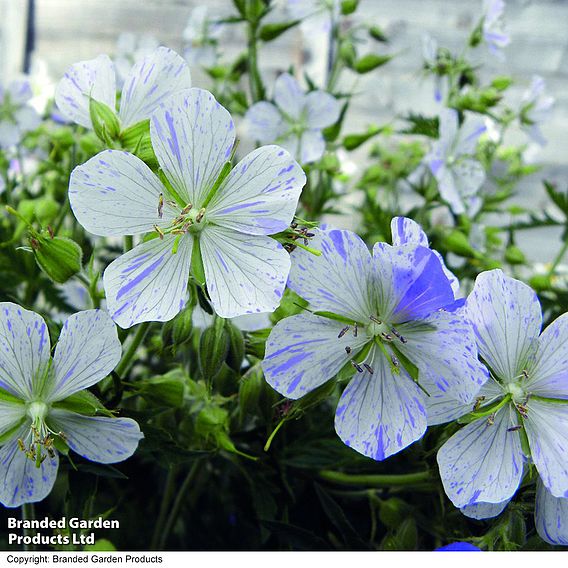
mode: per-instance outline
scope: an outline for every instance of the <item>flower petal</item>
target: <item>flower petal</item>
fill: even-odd
[[[74,64],[69,68],[57,86],[55,92],[55,101],[62,114],[68,119],[87,128],[92,128],[89,107],[91,98],[106,105],[115,111],[116,97],[116,82],[114,66],[109,57],[105,55],[101,55],[96,58]]]
[[[292,119],[296,120],[300,118],[304,109],[305,97],[304,92],[296,79],[291,75],[287,73],[283,73],[276,78],[274,89],[274,100],[277,106]]]
[[[278,242],[266,236],[249,236],[216,225],[208,225],[203,229],[200,239],[201,249],[208,291],[215,311],[222,317],[228,318],[249,313],[272,312],[277,308],[283,293],[290,268],[290,259],[288,254]]]
[[[233,168],[226,181],[219,189],[213,198],[207,210],[207,218],[224,227],[249,234],[274,234],[286,229],[292,221],[306,177],[302,169],[289,153],[278,146],[271,145],[259,148],[250,153]]]
[[[26,310],[13,303],[4,302],[0,304],[0,387],[25,400],[30,400],[38,383],[43,380],[49,364],[50,354],[50,340],[47,326],[42,317],[34,312]]]
[[[227,110],[218,103],[213,95],[205,90],[192,88],[171,96],[152,114],[150,127],[152,144],[159,163],[170,183],[184,201],[200,207],[219,174],[224,164],[230,157],[235,139],[235,128],[230,115]]]
[[[325,149],[325,141],[322,132],[316,129],[304,131],[300,138],[297,152],[299,161],[305,164],[317,161],[323,156]]]
[[[409,243],[422,246],[429,248],[429,243],[427,235],[422,229],[420,225],[411,219],[404,217],[394,217],[391,221],[391,230],[393,246],[400,246]],[[442,255],[433,249],[434,254],[439,258],[443,270],[450,283],[455,295],[458,293],[460,285],[457,278],[445,265]]]
[[[492,424],[485,417],[465,426],[450,438],[439,450],[437,456],[441,479],[446,493],[455,506],[459,508],[477,503],[500,503],[512,497],[519,485],[523,474],[523,456],[519,433],[507,430],[517,425],[515,415],[507,405],[496,413]]]
[[[370,364],[374,372],[370,373],[366,370],[362,373],[357,372],[343,393],[336,412],[335,423],[336,431],[345,444],[359,452],[376,460],[382,460],[400,451],[423,436],[426,429],[426,412],[424,406],[424,394],[403,369],[399,367],[399,373],[393,374],[392,363],[375,347]]]
[[[140,440],[144,437],[136,421],[128,418],[114,418],[86,416],[60,409],[54,409],[50,412],[49,419],[54,430],[63,432],[66,438],[66,442],[72,450],[86,459],[100,463],[115,463],[123,461],[133,455],[137,448]]]
[[[25,436],[29,431],[29,422],[14,438],[0,449],[0,502],[6,507],[17,507],[25,503],[41,502],[51,491],[57,475],[59,460],[57,453],[52,457],[47,456],[39,468],[37,468],[35,462],[28,458],[24,452],[20,450],[17,440]]]
[[[474,404],[458,402],[454,397],[449,396],[448,392],[443,392],[433,387],[428,381],[428,374],[419,380],[421,384],[430,395],[426,400],[428,419],[429,426],[450,422],[474,410]],[[486,405],[502,397],[504,393],[501,387],[493,380],[488,380],[481,388],[477,394],[476,399],[479,398],[481,404]]]
[[[192,240],[188,235],[181,238],[177,252],[172,253],[176,237],[171,235],[166,235],[163,240],[157,238],[144,242],[111,263],[105,271],[103,278],[109,312],[114,321],[124,329],[145,321],[169,321],[184,307],[191,258]]]
[[[373,249],[373,262],[375,267],[378,302],[382,318],[397,323],[424,317],[441,308],[448,306],[454,302],[454,295],[448,280],[444,274],[439,259],[430,249],[412,244],[393,247],[385,243],[376,243]]]
[[[531,456],[544,484],[555,497],[568,497],[568,405],[564,402],[558,402],[539,400],[535,398],[530,398],[527,403],[528,411],[524,423],[531,452]]]
[[[481,273],[477,278],[473,290],[465,303],[467,316],[473,323],[480,354],[500,380],[508,382],[518,378],[522,370],[526,369],[528,361],[535,351],[542,322],[541,308],[536,294],[530,287],[519,281],[506,276],[501,270],[492,270]]]
[[[102,236],[111,236],[134,235],[152,231],[155,224],[161,227],[169,226],[176,215],[175,209],[168,203],[169,199],[164,186],[159,179],[142,160],[127,152],[112,150],[105,150],[73,170],[70,180],[69,191],[70,204],[80,224],[91,233]],[[165,195],[161,219],[158,212],[160,197]]]
[[[52,401],[62,400],[74,393],[87,388],[97,383],[108,375],[119,362],[122,351],[121,344],[118,338],[116,327],[107,312],[100,310],[87,310],[72,315],[65,321],[57,344],[53,361],[52,382],[42,394],[47,400]]]
[[[330,94],[324,91],[316,90],[308,93],[305,97],[305,111],[307,116],[306,121],[310,129],[321,129],[336,123],[340,114],[341,106],[338,100]]]
[[[152,112],[168,97],[180,91],[191,87],[191,76],[189,68],[183,58],[171,49],[164,47],[160,47],[134,65],[126,78],[122,92],[119,115],[124,129],[149,118]]]
[[[406,343],[397,344],[398,348],[419,368],[419,381],[424,387],[428,386],[445,393],[463,403],[471,403],[489,377],[486,367],[479,362],[473,329],[468,321],[459,315],[441,311],[432,314],[424,320],[403,324],[397,327],[397,331],[406,339]]]
[[[261,101],[251,106],[246,113],[245,118],[249,136],[254,140],[263,143],[270,143],[276,141],[279,137],[285,133],[286,129],[285,121],[276,106],[265,101]]]
[[[9,400],[4,395],[0,401],[0,436],[2,436],[17,426],[27,415],[27,408],[25,402],[22,400],[17,399]]]
[[[288,398],[297,399],[331,379],[363,346],[369,340],[364,333],[355,338],[350,332],[340,337],[344,324],[333,320],[308,314],[299,314],[284,319],[278,322],[271,332],[266,343],[266,354],[262,365],[267,382],[276,390]],[[350,347],[350,355],[346,351],[346,347]]]
[[[309,302],[312,309],[322,311],[328,311],[366,324],[374,313],[371,288],[372,276],[371,256],[365,243],[354,232],[343,230],[325,230],[313,229],[315,236],[310,241],[310,247],[321,251],[322,255],[318,256],[298,248],[292,254],[292,265],[288,284],[291,289]]]
[[[505,509],[511,500],[509,499],[499,503],[477,503],[463,507],[459,510],[467,517],[479,520],[494,518],[501,514]]]
[[[537,490],[535,508],[535,522],[537,531],[540,537],[550,544],[568,546],[568,499],[564,498],[554,497],[546,488],[540,480],[537,483]]]
[[[538,346],[535,360],[527,369],[528,378],[525,382],[527,391],[540,396],[554,398],[568,398],[568,352],[566,348],[568,341],[568,314],[563,314],[548,326],[540,336],[538,340]]]

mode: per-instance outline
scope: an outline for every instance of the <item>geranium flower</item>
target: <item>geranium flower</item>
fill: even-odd
[[[63,326],[53,359],[50,356],[50,341],[47,326],[42,317],[15,304],[0,302],[0,502],[7,507],[15,507],[25,503],[40,501],[50,493],[56,478],[59,460],[57,448],[67,447],[88,460],[103,463],[117,463],[133,455],[142,436],[135,420],[81,414],[72,410],[77,401],[92,402],[94,397],[82,391],[103,379],[115,368],[121,356],[121,346],[114,324],[106,312],[95,310],[84,311],[70,316]]]
[[[483,20],[482,31],[484,40],[492,54],[496,55],[499,59],[504,59],[504,54],[500,51],[510,43],[510,38],[504,29],[504,20],[505,0],[484,0],[483,7]]]
[[[0,84],[0,149],[6,149],[17,145],[25,134],[38,128],[41,122],[41,118],[33,107],[28,104],[33,95],[31,85],[29,79],[21,79],[12,82],[5,87]]]
[[[108,308],[114,320],[125,328],[144,321],[169,321],[184,307],[191,262],[202,258],[207,289],[216,313],[226,318],[244,314],[272,311],[279,305],[290,267],[290,258],[280,243],[268,236],[286,229],[292,220],[305,179],[302,169],[285,150],[277,146],[265,146],[253,151],[228,172],[228,168],[235,141],[235,129],[230,115],[207,90],[191,89],[170,97],[152,116],[150,128],[152,144],[162,171],[167,181],[166,185],[140,159],[126,152],[108,150],[99,154],[74,170],[71,176],[69,194],[71,206],[79,222],[90,232],[102,236],[133,235],[152,232],[156,238],[146,240],[110,264],[103,275]]]
[[[264,101],[256,103],[249,108],[245,116],[251,137],[262,143],[275,142],[285,148],[302,163],[314,162],[321,158],[325,150],[325,141],[322,133],[322,129],[335,123],[339,119],[340,106],[337,100],[327,92],[317,90],[305,93],[295,78],[289,74],[280,74],[275,83],[274,94],[274,104]]]
[[[467,212],[471,216],[476,213],[481,205],[481,200],[477,194],[485,179],[485,171],[481,163],[473,157],[478,139],[485,132],[486,127],[482,119],[466,113],[464,123],[459,126],[457,110],[446,108],[441,111],[439,118],[439,139],[433,146],[425,161],[437,181],[441,197],[446,201],[455,214],[461,214]]]
[[[135,63],[125,80],[121,95],[118,116],[123,130],[149,118],[151,113],[169,96],[181,90],[191,87],[190,71],[185,62],[176,52],[164,47],[159,48]],[[97,58],[77,63],[71,66],[57,86],[55,94],[55,100],[60,110],[65,117],[86,128],[92,128],[90,113],[90,98],[106,105],[112,110],[116,109],[117,94],[115,69],[110,57],[100,54]]]
[[[534,291],[521,282],[506,276],[499,269],[480,274],[465,307],[467,316],[473,323],[480,354],[491,372],[492,380],[486,383],[474,408],[461,408],[460,416],[472,411],[472,421],[451,437],[437,453],[440,473],[447,496],[467,515],[476,518],[494,517],[503,510],[522,482],[526,456],[524,450],[528,451],[540,477],[537,493],[536,524],[542,538],[556,544],[568,544],[568,386],[568,356],[565,349],[565,339],[568,334],[568,315],[559,316],[541,335],[542,317],[540,304]],[[523,450],[523,438],[528,444]]]
[[[347,364],[352,365],[354,376],[342,395],[336,412],[335,427],[344,444],[374,459],[381,460],[401,450],[422,436],[427,426],[426,392],[443,391],[462,401],[472,401],[487,376],[478,360],[471,326],[462,318],[442,309],[454,304],[454,294],[438,257],[428,248],[410,243],[392,246],[377,242],[371,255],[363,241],[351,231],[319,230],[310,245],[322,251],[322,257],[317,257],[301,250],[294,250],[289,287],[309,302],[309,312],[286,318],[277,323],[267,341],[263,367],[268,384],[287,397],[296,400],[331,379]]]
[[[555,102],[555,98],[546,94],[546,87],[544,79],[536,75],[533,76],[530,88],[524,93],[521,104],[520,119],[521,125],[531,139],[541,146],[546,145],[546,141],[539,126],[549,118]]]

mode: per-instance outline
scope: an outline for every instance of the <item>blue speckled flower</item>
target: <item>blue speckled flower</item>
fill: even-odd
[[[395,220],[393,224],[394,244],[376,243],[372,256],[363,241],[352,232],[337,230],[319,230],[311,245],[323,251],[320,258],[301,250],[293,251],[289,287],[309,302],[310,312],[286,318],[275,326],[266,342],[266,355],[263,366],[267,381],[279,392],[295,400],[331,379],[347,364],[352,365],[354,376],[343,393],[337,409],[335,423],[337,433],[348,446],[376,460],[381,460],[401,450],[422,436],[427,426],[426,392],[442,391],[450,394],[455,400],[472,401],[487,376],[478,360],[472,329],[464,319],[443,309],[454,303],[454,293],[438,256],[426,247],[415,244],[415,237]]]
[[[322,131],[326,127],[335,123],[339,118],[340,104],[334,97],[325,91],[317,90],[305,93],[295,78],[286,72],[276,79],[274,91],[274,104],[264,101],[259,102],[250,107],[245,116],[251,137],[262,143],[274,142],[287,149],[300,163],[308,163],[320,160],[325,150],[325,142]]]
[[[536,525],[542,537],[555,544],[568,544],[568,418],[568,355],[565,348],[568,335],[568,314],[561,316],[541,333],[542,317],[540,304],[533,290],[521,282],[506,276],[498,269],[479,275],[465,306],[466,314],[473,324],[480,354],[490,370],[492,378],[480,391],[480,398],[474,407],[477,417],[448,440],[437,453],[440,473],[447,495],[466,515],[476,518],[494,517],[503,510],[521,483],[526,459],[531,458],[540,476],[537,494]],[[471,411],[473,407],[455,408],[457,417]]]
[[[77,399],[81,392],[106,377],[115,367],[121,357],[121,347],[114,324],[106,312],[95,310],[84,311],[71,316],[63,326],[53,358],[50,357],[50,341],[47,326],[42,317],[13,303],[0,303],[0,502],[7,507],[15,507],[24,503],[40,501],[49,494],[55,481],[59,462],[57,448],[67,447],[88,460],[103,463],[115,463],[125,460],[135,452],[142,435],[135,420],[81,414],[71,410],[80,399],[88,403],[89,398]]]
[[[228,171],[235,140],[235,130],[230,114],[205,90],[189,89],[171,97],[152,115],[150,128],[152,144],[163,174],[168,181],[167,185],[142,161],[130,153],[108,150],[99,154],[72,172],[69,191],[70,203],[79,222],[90,232],[102,236],[133,235],[151,232],[156,238],[146,240],[110,264],[103,275],[108,308],[115,322],[125,328],[144,321],[169,321],[180,311],[184,304],[192,259],[201,258],[208,292],[215,310],[220,316],[227,318],[245,314],[275,311],[283,292],[290,267],[290,258],[280,243],[268,236],[286,229],[292,221],[306,176],[288,152],[277,146],[267,146],[256,149]]]
[[[25,133],[29,132],[37,128],[41,122],[41,118],[34,108],[28,104],[33,95],[29,79],[22,79],[11,82],[7,87],[0,85],[0,148],[5,149],[18,144],[21,140]]]
[[[555,102],[555,98],[546,93],[546,85],[542,76],[534,75],[530,87],[523,95],[520,112],[520,118],[521,126],[532,140],[542,146],[546,145],[546,141],[539,126],[549,118]]]
[[[461,214],[467,212],[471,217],[478,211],[481,204],[478,192],[486,177],[484,167],[474,156],[477,143],[480,136],[485,132],[486,128],[484,121],[479,117],[466,112],[464,121],[460,126],[457,110],[446,108],[440,112],[439,121],[439,138],[424,161],[437,181],[440,194],[455,214]]]

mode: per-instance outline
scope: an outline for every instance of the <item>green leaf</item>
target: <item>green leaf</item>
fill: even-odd
[[[370,139],[380,133],[384,131],[385,127],[384,126],[380,127],[375,125],[370,125],[365,133],[347,135],[343,140],[343,144],[344,148],[350,151],[357,148]]]
[[[293,20],[295,21],[274,23],[267,24],[261,27],[259,32],[259,36],[262,41],[267,42],[271,41],[275,39],[288,30],[294,27],[299,24],[301,20]]]

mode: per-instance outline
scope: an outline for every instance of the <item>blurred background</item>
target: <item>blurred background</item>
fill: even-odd
[[[235,13],[231,0],[19,0],[0,0],[0,67],[3,83],[24,71],[34,73],[37,81],[47,88],[58,80],[70,64],[103,53],[120,54],[143,42],[164,44],[182,53],[187,42],[183,37],[194,7],[206,5],[211,19],[229,17]],[[481,0],[361,0],[356,16],[381,27],[390,41],[381,45],[381,51],[397,55],[378,72],[362,76],[343,76],[346,88],[356,92],[344,132],[362,131],[369,123],[384,124],[407,112],[435,113],[432,82],[423,78],[421,71],[423,36],[428,33],[441,45],[457,51],[481,14]],[[552,118],[542,126],[547,145],[527,148],[527,158],[541,164],[544,169],[521,182],[517,202],[525,206],[544,207],[546,202],[540,179],[545,178],[564,186],[568,170],[568,0],[506,0],[507,31],[512,36],[503,61],[486,52],[478,54],[486,74],[510,74],[516,81],[508,93],[512,104],[519,101],[535,73],[545,78],[548,92],[557,99]],[[317,22],[309,26],[296,27],[263,47],[260,54],[266,84],[270,87],[276,75],[294,65],[296,69],[305,69],[316,79],[325,67],[327,54],[326,30],[318,28]],[[545,247],[551,237],[558,237],[554,229],[531,230],[531,239],[522,247],[534,261],[546,260],[555,253]],[[225,26],[219,38],[219,57],[233,58],[247,47],[239,26]],[[209,78],[198,66],[192,65],[194,85],[207,88]],[[279,0],[271,17],[276,21],[286,20],[286,0]],[[352,158],[356,167],[359,158],[357,152]],[[362,35],[361,43],[372,41]]]

